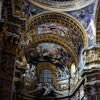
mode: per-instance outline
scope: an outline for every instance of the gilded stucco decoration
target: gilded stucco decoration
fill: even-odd
[[[83,47],[88,47],[88,40],[87,35],[84,29],[76,19],[75,19],[71,16],[70,15],[57,12],[45,12],[43,13],[42,13],[32,17],[28,22],[28,25],[27,32],[28,33],[24,34],[24,40],[26,41],[22,41],[22,47],[25,48],[25,52],[26,52],[33,47],[33,45],[45,42],[50,42],[58,44],[62,46],[67,49],[69,53],[72,57],[71,62],[75,61],[76,64],[78,64],[77,61],[78,63],[77,55],[79,55],[81,48],[82,47],[77,46],[77,44],[81,45]],[[42,29],[45,28],[49,30]],[[78,42],[75,42],[76,41]]]
[[[37,31],[37,29],[38,25],[46,23],[48,24],[49,23],[53,23],[62,25],[68,28],[69,30],[74,31],[75,31],[80,38],[82,38],[84,46],[84,47],[88,47],[88,40],[87,35],[84,29],[80,23],[74,18],[71,16],[67,14],[56,12],[43,12],[45,13],[36,14],[38,15],[34,16],[29,20],[28,24],[28,28],[27,33],[31,32],[30,33],[34,32],[34,30]]]

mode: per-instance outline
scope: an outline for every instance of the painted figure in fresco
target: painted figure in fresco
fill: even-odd
[[[41,24],[43,25],[39,25],[38,28],[38,33],[41,34],[46,33],[50,33],[57,34],[63,37],[64,37],[68,29],[66,27],[55,24]]]
[[[95,9],[94,11],[95,3],[92,4],[91,5],[84,8],[80,10],[74,11],[73,13],[73,10],[70,14],[72,15],[81,22],[81,23],[86,30],[87,32],[89,44],[89,46],[93,45],[93,34],[95,26],[94,28],[93,24],[95,24],[90,22],[93,21],[94,17],[95,12],[94,14]],[[90,24],[93,26],[92,28],[90,25]]]
[[[33,6],[35,5],[33,5],[27,0],[23,0],[23,8],[22,9],[24,13],[29,17],[27,18],[30,18],[37,13],[37,9]]]
[[[69,54],[68,53],[64,48],[60,47],[56,47],[51,49],[45,48],[43,48],[43,47],[39,45],[40,46],[37,46],[31,49],[33,50],[29,51],[29,52],[26,56],[28,62],[35,64],[34,65],[40,62],[44,61],[48,61],[54,64],[58,67],[62,67],[62,65],[65,66],[67,65],[68,61],[70,58]]]

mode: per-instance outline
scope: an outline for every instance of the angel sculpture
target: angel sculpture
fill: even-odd
[[[61,69],[58,67],[57,68],[56,74],[57,78],[57,79],[62,77],[62,73],[63,73]]]
[[[63,73],[62,77],[64,78],[68,78],[68,68],[66,67],[63,68]]]
[[[35,75],[35,66],[31,64],[32,65],[28,64],[27,64],[26,68],[27,67],[25,74],[27,77],[34,79],[36,78]]]

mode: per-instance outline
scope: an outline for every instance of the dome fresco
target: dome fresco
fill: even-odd
[[[94,43],[93,39],[95,38],[93,38],[96,34],[94,22],[94,17],[95,19],[94,15],[95,17],[95,10],[96,2],[93,3],[89,6],[82,9],[70,12],[68,13],[70,14],[76,18],[76,19],[80,21],[81,25],[82,24],[86,31],[88,35],[88,38],[89,46],[93,45],[93,41]]]
[[[38,5],[40,7],[51,10],[57,10],[60,11],[58,10],[65,11],[70,11],[79,9],[83,7],[85,7],[94,2],[94,0],[28,0],[30,1],[34,4]],[[78,8],[77,6],[78,4]]]

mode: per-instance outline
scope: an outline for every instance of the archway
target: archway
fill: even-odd
[[[88,38],[87,34],[84,29],[82,25],[74,18],[71,16],[67,14],[56,12],[43,12],[45,13],[36,14],[38,15],[34,16],[29,20],[28,25],[27,33],[31,33],[30,32],[32,33],[32,29],[34,33],[34,29],[36,31],[38,25],[46,23],[53,23],[60,24],[66,27],[68,27],[68,29],[72,30],[70,31],[75,31],[80,38],[82,39],[84,46],[84,47],[88,47]],[[36,34],[35,32],[34,34]]]

